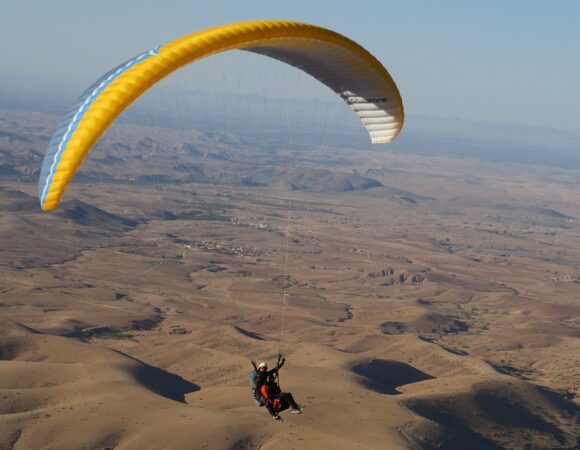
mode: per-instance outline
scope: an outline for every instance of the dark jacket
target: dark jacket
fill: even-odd
[[[277,376],[277,372],[282,368],[285,362],[285,358],[283,358],[277,363],[276,367],[268,371],[262,372],[258,370],[255,372],[257,373],[255,383],[259,391],[266,382],[268,376]]]

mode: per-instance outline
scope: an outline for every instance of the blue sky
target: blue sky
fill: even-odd
[[[46,1],[36,0],[2,0],[0,19],[0,74],[78,80],[89,83],[120,62],[156,45],[207,27],[238,21],[270,18],[306,21],[333,29],[359,42],[379,58],[394,77],[401,90],[408,114],[456,118],[580,130],[580,2],[572,0],[542,2],[530,0],[494,1],[355,1],[295,0],[291,1],[157,0]],[[247,86],[250,91],[259,86]]]

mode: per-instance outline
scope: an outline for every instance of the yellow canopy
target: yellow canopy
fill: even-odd
[[[39,182],[39,193],[42,210],[51,210],[57,207],[65,190],[93,146],[114,120],[136,99],[155,83],[180,68],[207,56],[233,49],[239,49],[261,54],[277,59],[300,69],[322,82],[339,95],[353,109],[369,132],[372,143],[388,143],[398,135],[403,125],[404,115],[402,100],[396,85],[383,65],[360,45],[337,33],[314,25],[287,21],[252,21],[221,26],[185,36],[146,52],[118,66],[103,76],[83,93],[54,134],[44,159]]]

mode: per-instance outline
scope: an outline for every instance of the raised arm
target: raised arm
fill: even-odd
[[[279,353],[275,370],[277,371],[282,368],[285,362],[285,358],[280,354]]]

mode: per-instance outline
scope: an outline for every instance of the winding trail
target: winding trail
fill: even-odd
[[[399,427],[397,429],[398,432],[409,445],[409,447],[415,450],[422,450],[422,447],[408,434],[406,430],[410,427],[417,422],[417,416],[405,405],[403,400],[396,403],[404,410],[408,413],[411,418],[410,421]]]

